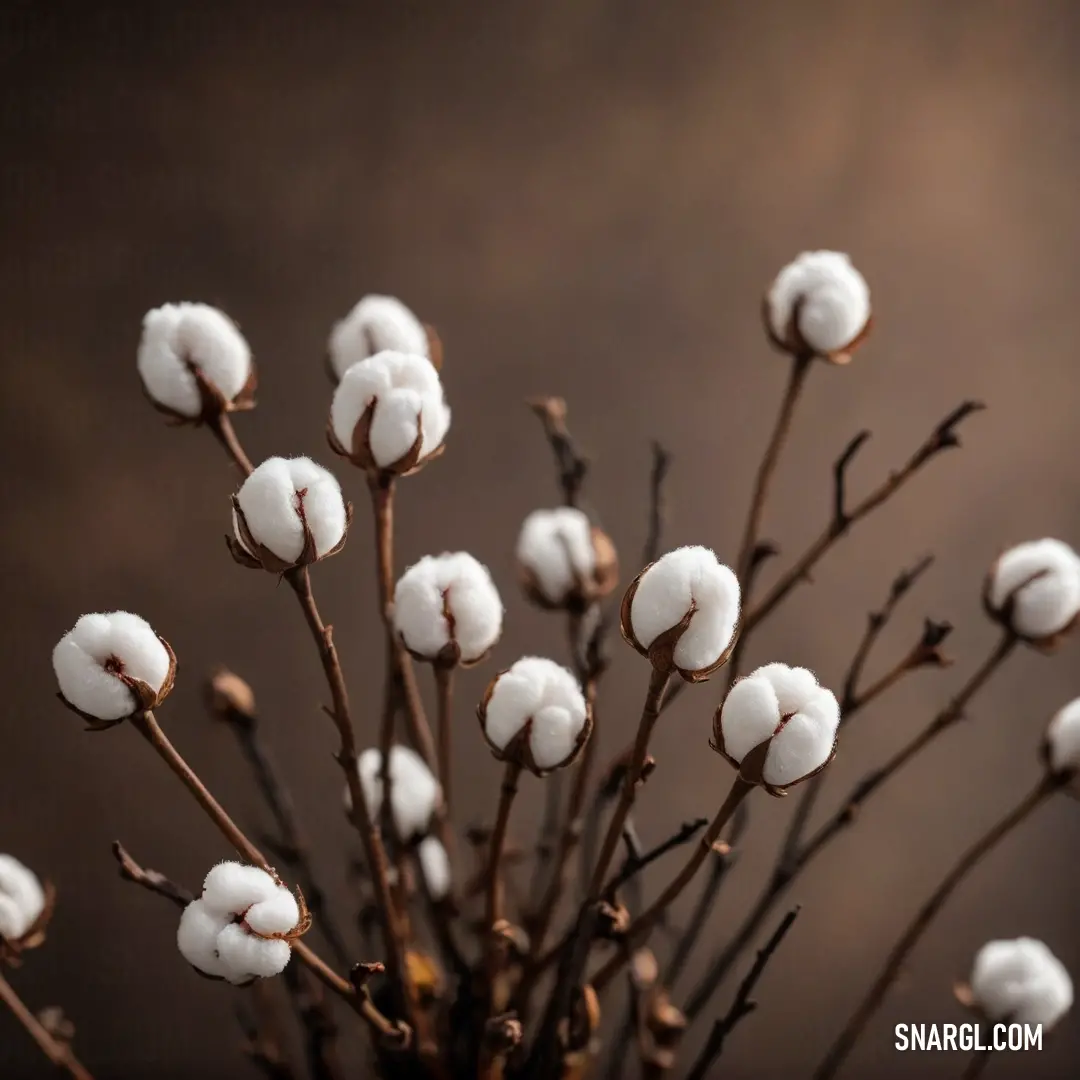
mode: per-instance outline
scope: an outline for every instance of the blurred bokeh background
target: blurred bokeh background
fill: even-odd
[[[331,393],[321,361],[328,328],[366,291],[396,294],[442,331],[454,425],[446,458],[401,485],[399,559],[465,547],[490,565],[508,603],[508,631],[492,662],[463,679],[456,749],[462,823],[493,814],[499,771],[480,741],[471,709],[491,671],[527,650],[562,655],[562,621],[529,609],[516,592],[512,546],[525,513],[558,500],[548,448],[522,399],[541,392],[566,396],[572,428],[595,461],[589,494],[633,573],[644,536],[650,438],[673,452],[667,543],[704,542],[733,559],[752,480],[786,373],[759,328],[759,296],[780,265],[808,246],[849,250],[873,287],[877,332],[850,368],[814,371],[768,511],[765,532],[792,558],[827,519],[831,460],[859,427],[874,431],[851,476],[857,491],[903,461],[939,418],[966,396],[990,406],[965,427],[965,441],[844,542],[754,640],[749,658],[811,665],[826,683],[840,679],[866,618],[901,565],[930,550],[938,560],[883,642],[877,662],[890,663],[929,615],[955,622],[952,670],[916,674],[849,732],[834,766],[825,807],[920,726],[990,648],[995,634],[979,612],[980,577],[1001,545],[1045,535],[1080,540],[1077,468],[1080,119],[1076,3],[908,0],[658,4],[634,0],[553,0],[547,4],[5,4],[2,12],[0,445],[3,452],[0,845],[57,883],[61,901],[48,942],[12,979],[34,1008],[61,1002],[78,1028],[77,1050],[100,1078],[254,1076],[239,1049],[230,990],[195,977],[175,951],[175,912],[117,877],[108,846],[118,837],[143,861],[192,884],[226,851],[214,830],[129,729],[89,736],[54,700],[50,648],[81,612],[124,608],[144,614],[180,654],[180,682],[160,719],[212,788],[253,829],[265,817],[230,737],[203,714],[200,676],[221,661],[251,679],[341,919],[353,903],[345,872],[353,841],[343,817],[318,664],[287,592],[231,563],[222,544],[234,474],[206,434],[166,428],[142,400],[133,361],[143,311],[168,299],[217,303],[241,323],[260,364],[260,408],[238,424],[251,455],[310,453],[337,470],[359,510],[347,549],[314,575],[347,665],[365,742],[373,738],[382,673],[363,479],[332,460],[322,435]],[[1074,644],[1055,657],[1017,655],[957,727],[880,797],[795,889],[804,912],[759,990],[761,1006],[725,1051],[726,1076],[747,1080],[807,1074],[867,984],[888,943],[959,852],[1036,779],[1036,743],[1049,713],[1080,691]],[[894,1023],[964,1020],[950,988],[988,937],[1042,936],[1079,977],[1080,806],[1059,798],[990,858],[943,913],[848,1067],[852,1079],[959,1076],[960,1054],[896,1054]],[[706,746],[716,689],[688,691],[655,740],[659,768],[642,797],[638,820],[647,842],[716,807],[730,771]],[[704,939],[721,943],[768,868],[790,805],[759,798],[744,856]],[[603,758],[629,738],[647,676],[644,662],[619,643],[599,708]],[[1080,1057],[1080,1013],[1073,1014],[1039,1054],[1003,1055],[991,1075],[1036,1080],[1073,1076]],[[49,1074],[22,1030],[0,1014],[0,1076],[15,1080]],[[541,806],[538,783],[528,783],[513,824],[522,837]]]

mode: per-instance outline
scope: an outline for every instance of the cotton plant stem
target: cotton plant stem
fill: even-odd
[[[64,1071],[75,1080],[93,1080],[93,1076],[80,1062],[67,1043],[53,1036],[25,1004],[4,977],[0,973],[0,998],[53,1064]]]
[[[503,917],[503,890],[501,866],[506,843],[511,808],[517,793],[522,767],[515,762],[508,762],[505,767],[500,792],[500,797],[495,824],[491,835],[486,884],[485,946],[490,987],[492,989],[500,967],[500,945],[495,928]]]
[[[791,851],[778,863],[759,897],[732,938],[713,958],[706,973],[691,994],[683,1011],[691,1022],[698,1016],[723,981],[735,960],[749,944],[777,902],[820,853],[855,820],[859,811],[875,793],[938,737],[961,719],[968,704],[1015,648],[1016,638],[1006,632],[987,657],[950,701],[928,724],[884,765],[873,771],[856,786],[836,812],[807,840]],[[863,705],[873,699],[865,697]]]
[[[822,1062],[813,1074],[814,1080],[826,1080],[836,1075],[867,1025],[879,1009],[888,992],[900,974],[905,963],[949,898],[975,867],[1039,807],[1064,786],[1067,779],[1059,775],[1047,774],[1013,809],[996,823],[965,852],[908,924],[890,952],[878,976]]]
[[[634,949],[643,945],[650,931],[671,904],[679,897],[712,852],[723,830],[741,803],[756,785],[737,775],[727,797],[682,869],[647,910],[632,921],[621,942],[618,953],[607,962],[590,981],[597,994],[601,994],[608,984],[622,969]]]
[[[229,415],[222,412],[208,421],[207,425],[214,436],[245,477],[253,473],[253,466],[241,444],[236,434]]]
[[[437,736],[438,778],[442,789],[444,806],[449,814],[452,807],[452,710],[455,666],[436,662],[434,666],[434,677],[437,701]]]

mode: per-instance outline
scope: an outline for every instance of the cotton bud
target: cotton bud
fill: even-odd
[[[205,975],[244,985],[255,978],[275,976],[287,966],[291,953],[291,941],[306,932],[311,921],[305,907],[280,881],[263,869],[234,862],[225,862],[214,867],[205,879],[202,895],[184,908],[178,929],[177,942],[180,952],[190,964]]]
[[[738,769],[744,780],[759,784],[775,795],[783,795],[789,787],[811,777],[825,767],[834,756],[840,715],[839,705],[831,691],[819,685],[813,673],[806,669],[772,662],[735,682],[714,718],[713,747]]]
[[[29,947],[37,943],[34,939],[48,917],[49,899],[46,890],[33,872],[11,855],[0,854],[0,942],[16,949]]]
[[[518,764],[539,776],[572,763],[587,740],[592,730],[592,716],[575,676],[565,668],[548,659],[525,656],[492,680],[478,709],[483,734],[497,759]]]
[[[1039,1025],[1048,1031],[1068,1012],[1073,1002],[1073,985],[1067,970],[1043,942],[1029,938],[993,941],[983,946],[976,955],[968,986],[958,989],[962,1001],[992,1021]]]
[[[202,303],[178,303],[153,309],[144,316],[142,335],[137,353],[137,368],[148,397],[157,409],[182,422],[203,422],[223,413],[252,408],[254,404],[255,373],[248,344],[236,325],[220,310]]]
[[[432,819],[442,800],[442,792],[439,783],[419,754],[406,746],[394,745],[389,752],[389,771],[391,811],[394,825],[400,839],[405,842],[426,834],[430,828]],[[381,751],[372,747],[358,756],[357,768],[369,815],[376,824],[381,820],[383,805],[383,772]],[[350,793],[346,788],[345,797],[346,809],[351,812],[352,802]]]
[[[351,505],[345,502],[339,483],[330,472],[306,457],[287,459],[274,456],[261,463],[246,479],[233,499],[233,536],[226,539],[234,558],[243,565],[279,573],[318,561],[337,553],[344,544],[351,517]]]
[[[580,611],[610,593],[618,583],[618,559],[613,543],[603,531],[591,524],[587,516],[578,508],[563,507],[554,509],[533,511],[524,521],[518,540],[517,557],[526,594],[536,604],[548,610],[566,609]]]
[[[333,328],[328,345],[328,363],[335,381],[340,381],[352,365],[385,350],[414,354],[426,357],[432,357],[430,332],[402,302],[390,296],[367,295]]]
[[[720,563],[712,551],[699,545],[672,550],[641,571],[631,584],[622,601],[620,622],[624,639],[659,670],[668,673],[677,672],[685,681],[696,682],[706,679],[726,661],[737,640],[740,614],[740,587],[736,576],[730,568]]]
[[[63,636],[53,651],[53,666],[59,687],[61,700],[95,727],[104,727],[158,706],[172,690],[176,668],[176,658],[170,647],[142,617],[124,612],[80,616],[73,629]]]
[[[1059,710],[1051,720],[1046,733],[1043,748],[1043,755],[1047,768],[1052,774],[1071,778],[1074,788],[1080,793],[1080,716],[1080,698],[1076,698]]]
[[[395,587],[393,613],[395,629],[407,649],[419,659],[447,666],[470,666],[485,658],[497,641],[502,631],[503,605],[488,569],[466,552],[425,557],[405,571]]]
[[[370,473],[401,475],[411,473],[442,452],[451,417],[437,370],[426,356],[414,353],[383,351],[352,365],[345,373],[334,394],[331,407],[328,439],[334,451]]]
[[[441,901],[449,895],[451,882],[451,868],[448,854],[443,844],[435,836],[428,836],[418,845],[417,856],[428,892],[432,900]]]
[[[1019,544],[1004,552],[991,567],[984,584],[984,607],[991,618],[1023,640],[1042,649],[1052,649],[1074,626],[1080,613],[1080,557],[1069,545],[1053,538]]]
[[[828,251],[803,252],[782,269],[767,293],[764,310],[767,334],[777,347],[796,356],[819,357],[836,364],[845,364],[870,331],[871,321],[870,295],[867,283],[846,254]]]

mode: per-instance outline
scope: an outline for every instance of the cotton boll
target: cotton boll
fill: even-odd
[[[331,407],[328,437],[334,451],[370,473],[409,474],[440,452],[450,424],[450,416],[437,370],[424,354],[384,351],[352,364],[345,373],[335,391]]]
[[[223,928],[217,936],[216,946],[227,980],[235,984],[243,984],[257,977],[267,978],[281,973],[288,964],[291,954],[291,947],[287,941],[266,939],[247,933],[240,924],[230,923]]]
[[[13,944],[25,937],[43,915],[46,907],[46,894],[39,880],[32,871],[11,855],[0,854],[0,936]]]
[[[336,553],[344,543],[350,519],[350,507],[345,503],[339,483],[329,471],[305,457],[290,459],[272,457],[263,462],[247,477],[234,498],[232,550],[235,558],[246,565],[258,566],[277,573],[322,559]]]
[[[623,599],[620,622],[624,638],[659,670],[678,673],[688,681],[696,682],[707,678],[726,661],[736,641],[740,614],[740,590],[737,578],[730,568],[720,563],[712,550],[692,545],[669,552],[643,570],[631,585]]]
[[[236,862],[222,862],[211,869],[204,882],[202,899],[208,909],[223,915],[243,914],[252,906],[272,899],[281,887],[271,875],[261,868]]]
[[[1014,940],[992,941],[981,948],[976,956],[970,980],[970,994],[973,1004],[991,1020],[1033,1025],[1040,1024],[1049,1031],[1068,1011],[1073,1003],[1073,985],[1067,970],[1043,942],[1028,937]]]
[[[165,304],[148,312],[144,318],[142,334],[137,354],[137,368],[148,395],[160,410],[188,420],[204,419],[211,415],[250,405],[253,376],[250,348],[236,325],[220,310],[201,303]]]
[[[217,952],[217,937],[229,923],[229,917],[212,913],[203,901],[196,899],[185,907],[181,917],[177,933],[177,943],[180,953],[188,963],[205,974],[217,978],[225,978],[227,969]]]
[[[497,676],[489,686],[478,713],[484,735],[497,759],[514,762],[539,775],[570,764],[587,741],[592,729],[591,714],[576,678],[565,668],[549,660],[536,657],[525,657]]]
[[[425,557],[408,569],[397,583],[394,595],[394,617],[395,629],[408,650],[415,656],[428,661],[469,666],[483,659],[495,645],[502,631],[503,609],[501,599],[487,568],[466,552]]]
[[[391,812],[396,830],[403,842],[424,834],[430,829],[431,821],[442,800],[442,792],[439,783],[422,758],[410,748],[395,744],[390,750],[388,767],[391,791]],[[381,818],[383,800],[382,755],[378,749],[372,747],[358,756],[357,768],[369,815],[377,824]],[[345,797],[346,808],[351,811],[351,796],[346,788]]]
[[[1006,551],[992,566],[984,587],[984,606],[991,617],[1029,643],[1048,648],[1074,625],[1080,612],[1080,556],[1068,545],[1056,539],[1043,539],[1021,544]]]
[[[432,900],[439,901],[445,898],[449,894],[451,882],[451,868],[448,854],[443,844],[435,836],[429,836],[422,841],[417,849],[417,855],[428,892]]]
[[[540,606],[549,609],[582,609],[611,592],[618,582],[618,562],[615,548],[609,537],[591,523],[581,510],[571,507],[560,507],[552,510],[536,510],[525,518],[518,540],[516,554],[527,596]]]
[[[818,683],[811,671],[773,662],[735,682],[714,718],[714,747],[739,769],[744,779],[761,784],[773,794],[783,794],[787,788],[813,775],[826,765],[834,755],[840,712],[835,696]]]
[[[1077,698],[1058,711],[1050,722],[1045,739],[1045,756],[1049,769],[1055,773],[1080,775],[1080,698]]]
[[[175,673],[175,657],[144,619],[126,612],[83,615],[54,648],[53,665],[62,698],[70,706],[85,716],[101,722],[114,722],[158,705],[171,690]]]
[[[257,934],[264,936],[284,935],[295,929],[301,920],[301,912],[296,899],[290,890],[279,885],[270,898],[253,904],[246,912],[244,920],[248,927]]]
[[[795,355],[819,356],[835,363],[845,363],[869,330],[871,310],[869,289],[865,280],[846,254],[828,251],[805,252],[781,270],[766,295],[765,310],[767,329],[770,337],[777,346]]]
[[[336,378],[340,381],[352,365],[385,350],[392,350],[426,357],[430,355],[428,334],[426,328],[402,302],[392,297],[368,294],[333,328],[328,345],[328,355],[331,368]]]

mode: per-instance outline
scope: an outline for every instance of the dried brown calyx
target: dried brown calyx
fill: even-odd
[[[417,436],[410,448],[397,460],[388,464],[378,464],[372,449],[370,440],[371,426],[378,399],[370,402],[353,428],[349,445],[344,445],[335,432],[332,423],[328,423],[326,431],[327,441],[334,453],[366,472],[372,478],[382,484],[395,477],[412,475],[428,463],[442,455],[445,445],[441,443],[426,455],[422,453],[424,439],[423,420],[421,415],[417,415]]]

